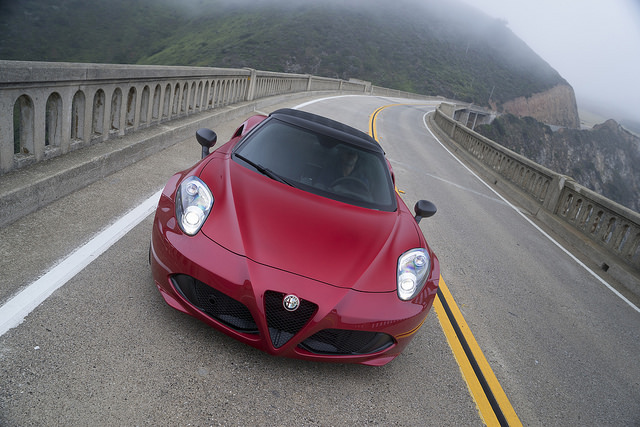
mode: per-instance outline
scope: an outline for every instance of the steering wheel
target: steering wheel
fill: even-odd
[[[343,185],[348,192],[354,192],[359,195],[363,196],[369,194],[369,189],[367,184],[362,180],[356,177],[350,176],[347,176],[336,179],[330,186],[332,189],[338,186]]]

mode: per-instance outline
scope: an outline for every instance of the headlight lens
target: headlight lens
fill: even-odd
[[[428,252],[423,248],[417,248],[406,252],[399,258],[397,272],[397,285],[398,297],[402,300],[410,300],[416,296],[422,289],[428,277],[430,270],[430,258]]]
[[[176,217],[181,230],[188,235],[193,236],[200,230],[210,211],[214,200],[212,194],[204,182],[194,176],[192,176],[185,179],[178,188],[176,196]]]

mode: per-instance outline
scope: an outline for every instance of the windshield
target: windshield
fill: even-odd
[[[256,130],[233,152],[235,161],[285,184],[325,197],[362,207],[387,211],[395,211],[396,207],[393,185],[383,154],[307,129],[271,118]]]

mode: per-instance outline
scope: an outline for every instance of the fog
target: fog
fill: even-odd
[[[564,77],[575,90],[579,107],[599,113],[608,118],[629,119],[640,123],[640,24],[640,0],[535,0],[461,0],[469,5],[481,10],[488,15],[506,21],[509,28]]]
[[[640,29],[640,0],[457,0],[411,0],[433,10],[440,5],[448,9],[458,3],[464,3],[490,16],[504,21],[511,30],[563,76],[575,90],[579,108],[598,113],[606,118],[625,119],[640,122],[640,110],[636,106],[640,101]],[[308,4],[308,0],[179,0],[180,5],[193,11],[215,5],[223,5],[242,8],[276,4],[280,7],[295,7],[301,4]],[[321,3],[360,8],[376,7],[380,0],[315,0],[316,4]]]

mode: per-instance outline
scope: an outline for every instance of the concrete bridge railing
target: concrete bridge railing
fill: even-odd
[[[374,86],[365,81],[336,79],[313,76],[240,69],[33,62],[15,61],[0,61],[0,227],[6,226],[26,215],[72,192],[175,143],[193,136],[196,129],[227,119],[242,117],[277,103],[309,96],[351,94],[358,94],[428,99],[432,98]]]
[[[622,264],[621,271],[613,269],[608,272],[616,277],[624,284],[638,283],[640,272],[640,214],[624,207],[576,183],[572,178],[558,174],[516,153],[473,131],[454,119],[450,115],[455,109],[448,104],[441,104],[432,117],[439,130],[465,152],[468,157],[487,171],[496,185],[506,182],[509,186],[509,194],[515,196],[517,200],[537,217],[584,251],[594,247],[601,249],[596,253],[588,254],[603,270],[607,271],[616,264]],[[565,227],[557,227],[558,221]]]
[[[5,61],[0,61],[0,175],[77,149],[191,114],[241,102],[290,93],[318,91],[334,91],[371,94],[373,88],[369,82],[332,79],[313,76],[267,72],[248,69],[233,69],[190,67],[172,67]]]
[[[387,96],[402,96],[410,98],[426,98],[420,95],[373,86],[367,81],[334,79],[315,76],[280,73],[243,69],[63,63],[17,61],[0,61],[0,175],[48,159],[100,142],[144,129],[157,124],[207,110],[278,95],[307,92],[330,91]]]

